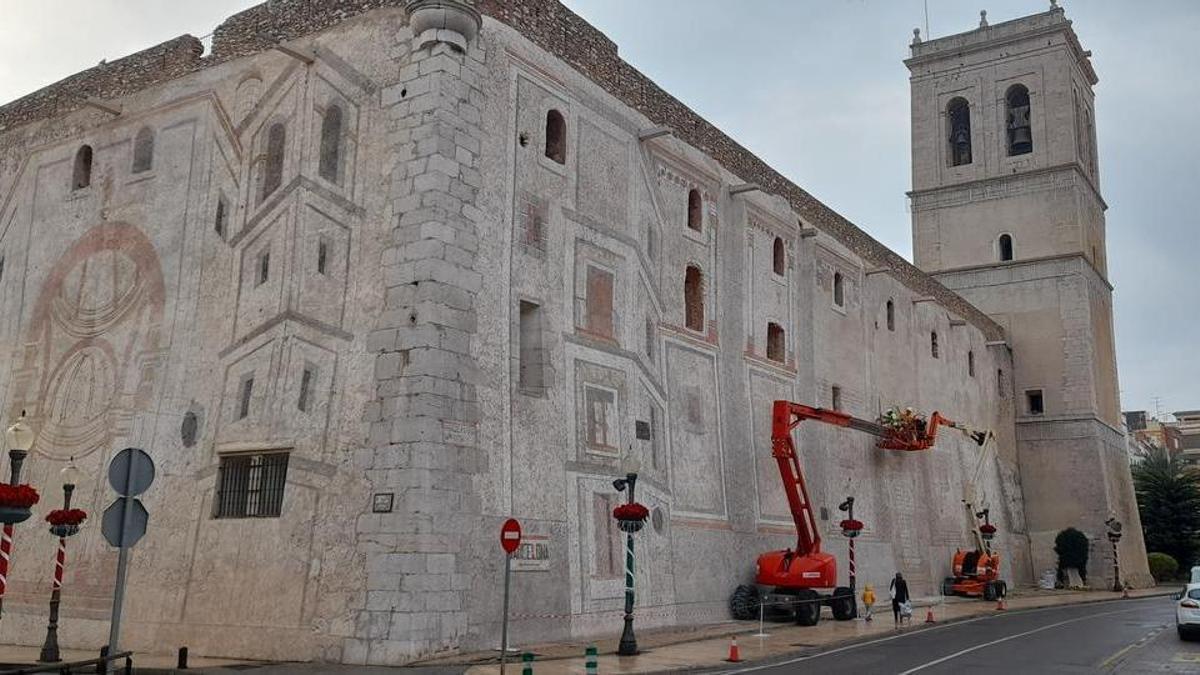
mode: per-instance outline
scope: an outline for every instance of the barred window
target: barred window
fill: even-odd
[[[278,517],[281,513],[289,455],[286,451],[251,455],[227,455],[220,458],[218,485],[214,518]]]

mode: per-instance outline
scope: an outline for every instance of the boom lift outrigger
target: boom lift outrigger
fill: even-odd
[[[791,513],[797,532],[796,548],[762,553],[757,560],[755,584],[739,585],[730,600],[732,615],[739,620],[757,617],[760,604],[774,603],[790,607],[798,625],[814,625],[819,621],[821,605],[829,605],[836,620],[847,620],[855,615],[855,599],[850,588],[837,586],[836,558],[821,550],[821,539],[792,435],[794,429],[805,419],[862,431],[878,438],[876,446],[882,449],[906,451],[920,451],[932,448],[939,425],[959,428],[956,423],[934,412],[926,423],[910,428],[898,429],[836,411],[780,400],[774,402],[772,414],[772,454],[777,461]],[[758,586],[772,587],[772,592],[760,593]],[[831,594],[821,594],[818,589],[834,588]]]

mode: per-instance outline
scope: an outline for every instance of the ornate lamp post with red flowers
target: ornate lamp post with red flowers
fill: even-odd
[[[855,497],[848,497],[837,507],[848,516],[839,523],[843,534],[849,540],[849,586],[855,609],[851,616],[857,616],[857,599],[854,593],[856,586],[856,574],[855,541],[860,534],[864,526],[862,522],[854,518],[853,509]]]
[[[649,509],[635,501],[635,488],[640,464],[634,458],[628,458],[623,464],[625,477],[614,480],[613,485],[618,492],[627,492],[627,502],[615,508],[613,514],[621,530],[627,533],[626,550],[624,623],[617,653],[624,656],[639,654],[633,627],[634,589],[634,543],[633,534],[641,530],[649,516]]]
[[[22,465],[34,440],[34,432],[25,422],[25,413],[23,410],[18,419],[6,429],[5,436],[8,443],[11,471],[9,484],[0,484],[0,522],[3,526],[0,530],[0,611],[6,589],[13,538],[13,525],[29,518],[31,514],[31,507],[39,501],[39,495],[31,486],[19,484]]]
[[[56,555],[47,634],[39,658],[41,662],[61,662],[57,637],[58,619],[66,549],[66,538],[78,533],[80,525],[87,516],[83,510],[70,508],[72,494],[83,473],[74,465],[73,458],[61,472],[61,478],[64,497],[64,508],[51,511],[46,517],[46,521],[50,523],[50,532],[59,538],[59,543]]]

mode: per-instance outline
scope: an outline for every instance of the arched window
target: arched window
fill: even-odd
[[[282,180],[285,147],[286,143],[286,126],[281,122],[277,122],[271,126],[268,132],[266,154],[263,162],[261,186],[260,202],[266,199],[280,187]]]
[[[702,230],[703,212],[703,202],[699,191],[695,189],[691,189],[688,194],[688,203],[687,224],[690,229],[698,232]]]
[[[835,272],[833,279],[833,304],[838,307],[844,307],[844,288],[843,277],[840,272]]]
[[[131,171],[136,174],[150,170],[153,166],[154,146],[155,139],[153,130],[148,127],[143,127],[138,132],[135,138],[133,150],[133,158]]]
[[[343,116],[340,106],[332,103],[324,113],[321,126],[319,163],[318,172],[321,177],[333,183],[339,183],[341,159]]]
[[[886,324],[889,331],[895,331],[895,306],[893,300],[889,299],[886,304]]]
[[[704,316],[703,279],[702,273],[698,267],[690,265],[686,269],[684,282],[685,320],[687,328],[697,331],[704,331]]]
[[[786,253],[784,243],[781,237],[775,237],[773,245],[773,270],[776,275],[784,275],[786,271]]]
[[[1033,147],[1031,128],[1031,108],[1028,90],[1024,85],[1016,84],[1009,88],[1006,94],[1006,107],[1007,139],[1008,155],[1012,156],[1030,153]]]
[[[545,156],[560,164],[565,164],[566,146],[566,126],[564,117],[559,111],[552,109],[547,112],[545,133],[546,139]]]
[[[91,183],[93,160],[93,152],[91,146],[87,145],[82,145],[76,153],[74,163],[72,185],[72,189],[76,190],[88,187]]]
[[[969,350],[967,355],[968,367],[968,373],[970,377],[975,377],[975,363],[973,351]]]
[[[936,331],[932,331],[931,334],[931,355],[934,359],[939,358],[939,352],[938,335]]]
[[[956,97],[949,102],[947,112],[949,123],[949,137],[951,166],[966,165],[972,163],[971,125],[969,104],[964,98]]]
[[[1011,235],[1007,234],[1001,234],[998,240],[998,255],[1000,261],[1009,261],[1013,260],[1014,256],[1013,241]]]
[[[785,361],[785,333],[783,328],[778,324],[773,322],[769,322],[767,332],[767,343],[766,354],[768,359],[782,363]]]

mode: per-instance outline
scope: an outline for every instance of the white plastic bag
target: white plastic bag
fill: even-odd
[[[900,604],[900,613],[903,618],[911,618],[913,614],[913,609],[910,601],[906,601]]]

